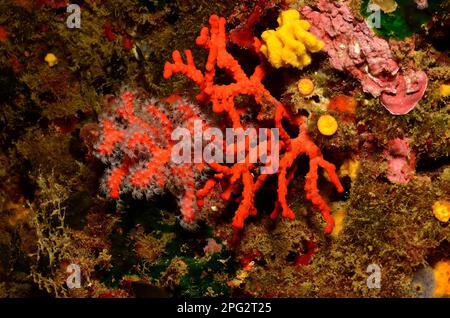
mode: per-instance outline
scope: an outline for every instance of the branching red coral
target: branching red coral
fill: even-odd
[[[196,67],[190,50],[185,50],[186,64],[182,59],[180,51],[174,51],[172,55],[174,63],[166,62],[164,69],[164,78],[168,78],[177,73],[183,74],[195,82],[200,88],[200,94],[196,96],[198,101],[212,105],[212,110],[216,113],[226,113],[233,127],[243,129],[241,116],[244,111],[236,108],[235,99],[238,95],[245,95],[252,96],[261,108],[258,116],[259,120],[271,118],[279,131],[280,143],[276,144],[272,139],[266,143],[259,143],[257,148],[266,147],[271,151],[272,147],[279,146],[282,153],[279,163],[278,178],[278,200],[272,217],[277,215],[279,207],[283,217],[294,219],[294,213],[289,207],[286,200],[287,188],[295,173],[295,160],[305,153],[310,159],[310,169],[306,177],[305,190],[308,198],[321,212],[326,222],[325,232],[330,233],[334,226],[329,207],[319,193],[317,183],[319,166],[324,168],[338,191],[342,193],[343,189],[336,174],[334,165],[324,159],[318,147],[312,142],[307,133],[306,118],[294,115],[266,89],[262,83],[265,73],[264,57],[260,53],[260,41],[254,38],[253,51],[258,55],[261,61],[250,76],[246,75],[236,59],[226,50],[227,40],[225,28],[226,20],[213,14],[209,19],[210,29],[204,26],[195,42],[209,52],[204,73]],[[237,184],[242,186],[242,192],[238,199],[239,205],[235,213],[232,224],[236,230],[243,229],[246,218],[250,215],[255,215],[254,196],[267,178],[267,174],[258,174],[258,168],[247,160],[242,163],[236,163],[230,166],[214,162],[207,163],[215,173],[213,177],[206,182],[203,188],[197,191],[197,201],[199,205],[203,205],[203,199],[219,182],[226,185],[222,193],[222,198],[226,200],[230,199]],[[234,82],[225,85],[215,83],[216,67],[225,70]],[[282,120],[287,120],[290,124],[298,126],[300,133],[292,139],[283,126]],[[248,157],[249,148],[247,144],[245,150]]]

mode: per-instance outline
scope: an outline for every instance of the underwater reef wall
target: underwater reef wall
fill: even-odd
[[[333,297],[449,297],[450,244],[450,75],[448,38],[450,5],[445,1],[384,1],[262,0],[226,1],[186,0],[164,1],[140,0],[73,1],[80,9],[80,28],[68,26],[67,1],[4,0],[0,5],[0,297]],[[178,140],[171,135],[178,127],[188,134],[193,155],[195,146],[192,133],[199,120],[202,134],[212,128],[224,135],[227,129],[268,129],[268,138],[253,144],[236,140],[228,143],[210,135],[199,141],[202,148],[215,149],[213,153],[249,159],[253,151],[279,156],[277,169],[271,170],[273,161],[220,162],[216,160],[176,164],[171,159]],[[370,4],[380,6],[381,27],[368,24]],[[380,288],[367,284],[373,267],[381,271]],[[79,267],[80,286],[68,284],[67,278]],[[413,24],[405,13],[421,16]]]

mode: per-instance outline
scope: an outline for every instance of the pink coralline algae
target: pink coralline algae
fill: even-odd
[[[216,242],[214,239],[211,238],[207,240],[207,244],[203,249],[205,254],[207,254],[211,255],[216,253],[220,253],[222,250],[222,245]]]
[[[361,82],[364,91],[371,94],[375,97],[379,97],[382,104],[389,112],[395,115],[406,114],[414,108],[423,95],[427,86],[427,76],[423,71],[410,68],[401,68],[395,59],[386,40],[376,36],[364,21],[359,21],[355,18],[346,2],[329,2],[325,0],[319,0],[316,4],[317,9],[306,6],[299,10],[311,24],[310,32],[325,41],[325,50],[329,56],[330,63],[335,69],[348,72]]]
[[[395,138],[389,142],[389,148],[387,152],[388,164],[388,171],[387,176],[389,180],[394,183],[402,184],[406,184],[411,180],[414,175],[415,161],[415,155],[413,151],[411,151],[408,140],[399,138]]]

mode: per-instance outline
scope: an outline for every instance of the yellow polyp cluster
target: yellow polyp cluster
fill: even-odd
[[[336,119],[333,116],[329,115],[323,115],[319,117],[317,124],[317,126],[319,131],[322,135],[329,136],[333,135],[337,130],[338,126]]]
[[[311,94],[314,90],[314,84],[312,80],[307,78],[303,78],[298,81],[298,87],[299,93],[303,96],[307,96]]]
[[[434,216],[440,221],[443,222],[448,222],[450,218],[450,202],[446,201],[437,201],[433,204],[433,208],[432,206]]]
[[[265,43],[261,47],[261,52],[266,56],[273,67],[278,68],[288,66],[292,66],[298,68],[302,68],[310,64],[312,60],[309,53],[314,53],[320,51],[324,46],[324,42],[318,39],[312,34],[308,32],[310,25],[308,21],[300,19],[300,13],[294,9],[282,11],[277,21],[279,25],[276,30],[268,30],[262,33],[262,38]]]
[[[450,261],[440,261],[434,266],[433,273],[434,271],[435,283],[434,296],[438,297],[449,296],[450,296]]]

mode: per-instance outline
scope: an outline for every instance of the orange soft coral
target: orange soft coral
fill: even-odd
[[[330,234],[334,225],[328,206],[320,194],[317,186],[318,168],[321,167],[325,169],[339,192],[344,191],[336,174],[334,165],[324,159],[319,149],[308,136],[304,116],[293,116],[289,110],[280,102],[272,96],[262,83],[265,73],[265,61],[260,51],[261,42],[255,38],[253,48],[254,52],[259,56],[261,63],[256,67],[251,75],[246,75],[238,62],[226,49],[227,39],[225,29],[226,20],[213,14],[209,19],[210,29],[203,27],[195,43],[209,51],[204,73],[196,67],[190,50],[185,51],[186,63],[184,63],[179,51],[174,51],[172,55],[174,63],[166,62],[164,69],[164,78],[168,78],[177,73],[183,74],[195,82],[200,88],[200,93],[197,97],[198,101],[212,105],[212,110],[216,113],[226,113],[231,123],[234,128],[243,128],[241,121],[241,116],[244,111],[236,108],[235,97],[239,95],[251,95],[261,107],[258,119],[263,120],[271,119],[279,132],[280,142],[270,138],[268,142],[258,144],[256,148],[266,147],[270,149],[281,148],[281,158],[278,173],[278,199],[273,216],[277,215],[278,208],[282,209],[282,216],[294,219],[294,213],[288,206],[286,199],[288,185],[294,176],[296,168],[295,161],[299,156],[306,154],[310,161],[310,170],[307,175],[305,189],[308,198],[321,212],[326,222],[325,232]],[[233,190],[238,183],[242,186],[242,193],[237,199],[239,206],[235,213],[232,224],[236,230],[243,229],[246,218],[250,215],[255,215],[254,196],[267,178],[268,174],[260,174],[256,166],[245,159],[245,162],[231,165],[225,165],[214,162],[207,163],[215,173],[213,177],[206,182],[203,188],[197,191],[197,201],[199,205],[203,205],[203,199],[219,182],[225,186],[222,193],[222,199],[230,199]],[[215,83],[215,77],[216,68],[224,69],[234,82],[225,85]],[[300,132],[297,137],[291,138],[282,125],[283,120],[299,127]],[[235,150],[244,150],[248,159],[249,153],[249,148]]]
[[[176,163],[171,160],[171,154],[174,143],[171,139],[171,134],[174,128],[174,123],[180,123],[185,129],[193,130],[193,122],[201,119],[196,106],[176,98],[170,106],[153,101],[143,99],[133,91],[124,91],[116,102],[111,112],[104,114],[100,122],[101,128],[101,136],[100,141],[96,146],[96,155],[111,166],[105,177],[104,184],[105,191],[110,198],[118,199],[121,193],[131,192],[133,196],[140,198],[144,196],[148,198],[163,191],[168,186],[178,198],[184,222],[189,224],[196,219],[195,178],[202,166],[188,163]]]

